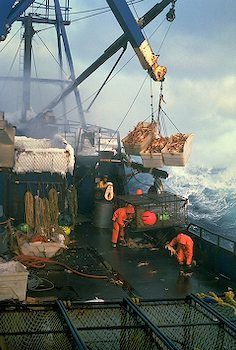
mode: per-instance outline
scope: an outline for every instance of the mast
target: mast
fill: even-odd
[[[24,58],[22,84],[22,103],[21,118],[23,122],[27,122],[27,115],[31,108],[31,81],[37,81],[40,83],[53,83],[60,84],[63,91],[69,83],[73,83],[75,79],[75,73],[71,51],[65,27],[71,23],[69,19],[69,13],[71,9],[70,4],[70,0],[49,0],[41,2],[40,5],[32,0],[24,0],[17,2],[11,0],[5,1],[3,8],[0,12],[0,41],[5,39],[8,32],[15,21],[21,21],[24,27],[24,33],[23,37],[24,43]],[[32,41],[34,34],[38,32],[34,30],[33,25],[35,23],[46,25],[51,24],[55,26],[57,38],[58,52],[58,56],[61,73],[61,79],[54,79],[32,78],[31,74],[32,66]],[[78,112],[79,120],[85,128],[86,124],[79,91],[77,87],[74,91],[75,98],[78,108]],[[64,47],[65,57],[68,63],[69,69],[69,74],[70,79],[62,79],[63,71],[63,55],[62,50]],[[6,79],[10,81],[19,81],[19,77],[0,77],[0,79]],[[64,7],[60,4],[63,2]]]
[[[25,28],[24,35],[24,58],[23,79],[22,89],[23,93],[23,100],[21,118],[24,123],[27,119],[27,115],[30,109],[30,101],[31,79],[31,72],[32,50],[32,39],[35,32],[32,25],[32,19],[30,15],[29,15],[24,18],[24,19],[23,23]]]
[[[67,59],[70,71],[70,76],[72,81],[76,80],[75,79],[75,74],[72,56],[71,53],[68,39],[63,20],[63,18],[60,5],[59,0],[54,0],[55,8],[56,19],[57,31],[57,35],[59,34],[62,38],[65,52]],[[79,116],[83,127],[85,127],[86,123],[82,106],[80,95],[78,90],[77,87],[74,91],[75,98],[78,106]],[[69,9],[69,5],[68,3],[68,7]]]

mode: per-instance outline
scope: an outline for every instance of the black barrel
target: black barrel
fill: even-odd
[[[93,223],[95,227],[102,228],[111,228],[112,226],[113,206],[113,202],[105,201],[101,200],[95,202],[94,215]]]

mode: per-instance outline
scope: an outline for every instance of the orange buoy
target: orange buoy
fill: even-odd
[[[146,225],[147,225],[151,226],[155,224],[157,220],[157,217],[155,213],[151,211],[145,211],[142,215],[142,222]]]

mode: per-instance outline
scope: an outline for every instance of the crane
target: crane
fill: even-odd
[[[148,71],[149,75],[156,81],[163,81],[167,68],[158,64],[158,56],[155,55],[150,45],[142,33],[142,29],[147,25],[169,5],[172,5],[166,16],[169,21],[174,20],[174,8],[176,0],[163,0],[155,5],[137,21],[135,19],[125,0],[106,0],[106,1],[124,32],[121,36],[106,49],[102,55],[77,77],[72,73],[72,82],[66,87],[46,106],[42,110],[35,118],[40,118],[43,114],[49,110],[52,110],[72,92],[77,91],[77,87],[105,62],[123,47],[124,49],[129,41],[133,48],[143,68]],[[30,0],[21,0],[17,1],[11,0],[0,0],[0,5],[1,9],[0,16],[0,40],[5,40],[6,36],[12,25],[19,17],[34,1]],[[58,14],[59,0],[54,0],[55,8]],[[85,120],[83,116],[82,120],[82,124],[85,125]],[[68,48],[68,43],[66,43],[65,48],[69,52]]]
[[[107,2],[117,19],[119,19],[120,23],[124,32],[121,36],[106,49],[102,55],[83,72],[67,87],[60,93],[43,109],[41,113],[35,117],[39,117],[48,110],[52,110],[56,106],[78,86],[105,62],[122,48],[124,48],[127,44],[130,41],[142,64],[148,71],[151,77],[155,80],[162,80],[166,72],[166,68],[164,67],[158,66],[157,60],[157,56],[154,55],[151,48],[145,40],[142,34],[141,29],[145,27],[148,24],[170,4],[172,5],[166,19],[175,18],[168,15],[171,10],[172,14],[176,0],[163,0],[159,3],[155,5],[145,14],[141,18],[138,22],[135,22],[134,18],[125,0],[116,1],[116,4],[119,3],[118,9],[116,5],[115,7],[114,1],[107,0]],[[158,76],[162,70],[162,77]],[[132,20],[129,24],[129,19]]]

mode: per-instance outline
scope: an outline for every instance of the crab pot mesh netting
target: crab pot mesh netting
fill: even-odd
[[[63,349],[76,349],[76,345],[68,330],[67,324],[59,312],[50,307],[44,309],[40,308],[33,308],[29,307],[21,309],[16,308],[9,308],[0,311],[0,349],[15,350],[23,350],[28,349],[41,350],[56,349],[54,350]]]
[[[236,350],[236,329],[233,322],[225,320],[210,309],[191,299],[142,301],[136,305],[127,299],[119,302],[89,303],[74,302],[66,305],[64,314],[56,303],[45,306],[34,305],[21,307],[9,306],[0,309],[0,348],[7,349],[33,349],[37,350],[46,349],[70,349],[133,350],[137,349],[144,350],[160,349],[183,350]],[[75,331],[77,338],[71,329],[70,324]],[[77,343],[79,338],[82,343]]]

